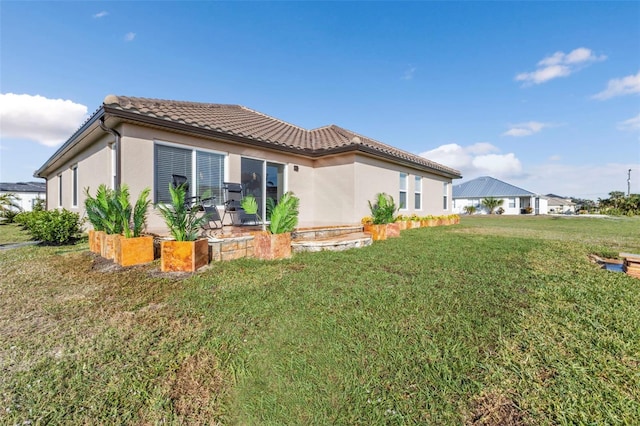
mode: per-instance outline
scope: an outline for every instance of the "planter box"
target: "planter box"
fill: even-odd
[[[407,222],[403,220],[401,220],[395,223],[399,224],[398,225],[400,230],[406,230],[407,228]]]
[[[400,236],[400,228],[399,223],[395,222],[396,223],[391,223],[387,224],[387,231],[386,229],[387,234],[387,238],[401,237]]]
[[[115,257],[115,250],[116,240],[122,236],[119,234],[108,234],[104,233],[106,234],[101,235],[100,239],[101,249],[101,256],[107,259],[113,260]]]
[[[193,272],[209,263],[209,247],[207,239],[202,239],[195,241],[161,241],[161,272]]]
[[[253,249],[255,258],[266,260],[282,259],[291,257],[291,233],[273,234],[261,231],[254,233],[254,245]]]
[[[102,242],[104,238],[105,232],[101,231],[89,230],[88,233],[89,248],[91,252],[101,255],[102,249]]]
[[[421,223],[418,219],[417,221],[411,221],[412,225],[411,224],[412,229],[419,228],[421,227]]]
[[[364,226],[364,232],[370,233],[374,241],[382,240],[386,240],[387,236],[387,226],[383,224],[379,225],[370,224]]]
[[[152,262],[154,259],[153,237],[149,236],[142,236],[144,237],[126,238],[122,237],[116,240],[115,251],[115,256],[114,260],[121,266],[129,266],[142,264]]]

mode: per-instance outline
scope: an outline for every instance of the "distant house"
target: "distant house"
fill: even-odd
[[[168,202],[172,176],[184,176],[188,180],[191,196],[213,194],[220,209],[223,203],[223,182],[241,183],[257,200],[261,210],[266,209],[266,198],[279,198],[285,191],[293,191],[300,199],[300,226],[320,226],[359,223],[361,218],[369,214],[368,200],[373,200],[377,192],[385,192],[393,196],[404,214],[435,215],[451,214],[451,180],[461,178],[459,171],[334,125],[308,130],[242,106],[128,97],[108,95],[95,113],[34,174],[47,180],[47,208],[66,208],[83,214],[84,187],[94,191],[101,183],[112,188],[127,183],[134,198],[144,187],[150,187],[154,204]],[[149,218],[149,230],[162,232],[164,222],[154,209]]]
[[[547,214],[547,203],[545,198],[534,193],[488,176],[484,176],[453,186],[453,209],[454,213],[464,213],[466,206],[474,206],[479,213],[488,213],[487,209],[483,207],[482,200],[490,197],[503,200],[502,208],[505,214],[513,215],[524,214]]]
[[[548,213],[553,214],[571,214],[576,213],[576,204],[569,198],[562,197],[554,194],[548,194],[544,197],[547,199]]]
[[[35,204],[38,200],[44,201],[46,198],[46,184],[43,182],[36,182],[32,181],[30,182],[22,182],[14,183],[0,182],[0,194],[13,193],[18,198],[14,203],[20,207],[22,211],[32,211]]]

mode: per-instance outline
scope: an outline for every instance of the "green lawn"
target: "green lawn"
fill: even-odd
[[[347,252],[302,254],[281,262],[242,260],[215,264],[193,276],[163,276],[156,264],[120,270],[88,254],[86,245],[67,247],[27,247],[0,252],[0,424],[105,424],[364,424],[475,424],[479,425],[572,424],[640,424],[640,280],[599,269],[588,260],[589,253],[640,252],[640,221],[636,219],[463,217],[461,225],[403,231],[402,237]]]

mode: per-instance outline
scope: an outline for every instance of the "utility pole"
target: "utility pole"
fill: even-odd
[[[627,182],[628,186],[627,197],[631,196],[630,195],[630,187],[631,173],[632,169],[629,169],[628,172],[628,177]]]

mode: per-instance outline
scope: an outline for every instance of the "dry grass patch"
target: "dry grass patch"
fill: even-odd
[[[484,393],[475,400],[472,406],[473,413],[470,419],[466,423],[467,425],[480,426],[524,426],[528,424],[525,420],[522,412],[515,402],[510,398],[498,391],[490,391]]]

